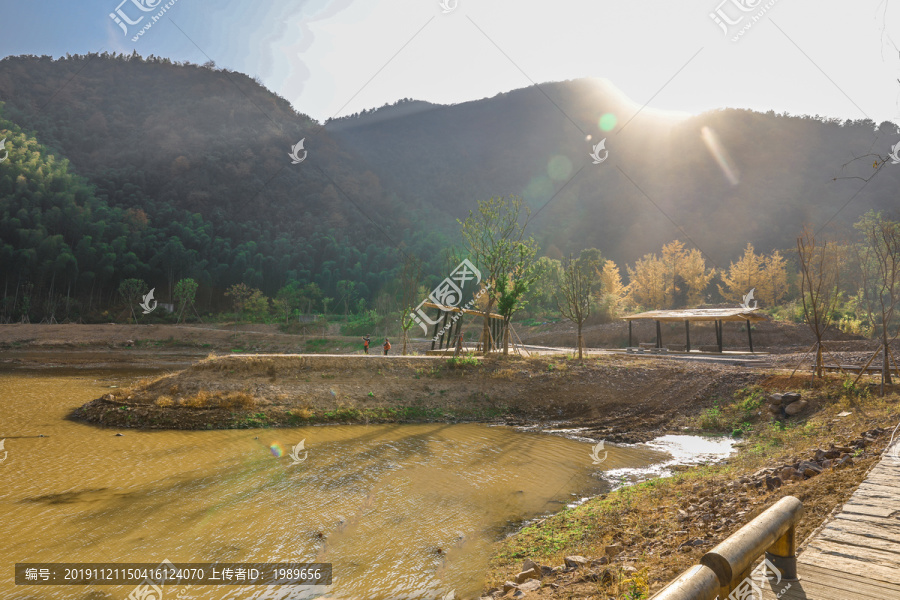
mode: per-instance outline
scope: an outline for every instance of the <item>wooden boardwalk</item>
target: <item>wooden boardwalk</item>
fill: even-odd
[[[900,440],[894,439],[895,454],[887,453],[838,513],[820,528],[798,556],[799,582],[794,582],[785,592],[783,583],[764,590],[763,599],[803,600],[900,600],[900,459],[896,450],[900,448]]]

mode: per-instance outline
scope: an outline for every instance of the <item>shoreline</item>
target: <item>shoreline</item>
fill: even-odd
[[[668,432],[683,433],[671,424],[714,404],[715,399],[758,380],[763,374],[736,367],[672,364],[639,358],[614,356],[592,357],[582,363],[562,357],[459,359],[428,357],[269,354],[209,356],[183,370],[140,381],[132,387],[99,397],[72,412],[70,418],[108,427],[156,429],[218,429],[363,423],[475,422],[516,426],[582,428],[586,437],[624,443],[641,442]]]

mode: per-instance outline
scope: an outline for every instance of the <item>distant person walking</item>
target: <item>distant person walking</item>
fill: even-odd
[[[387,337],[385,340],[383,346],[384,355],[387,356],[391,347],[391,345]]]
[[[369,354],[370,337],[371,336],[367,335],[362,338],[362,339],[364,343],[364,352],[365,354]]]

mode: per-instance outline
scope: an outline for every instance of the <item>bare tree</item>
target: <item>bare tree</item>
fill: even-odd
[[[853,226],[863,235],[862,243],[854,246],[856,262],[854,271],[857,275],[862,295],[864,307],[881,338],[883,355],[882,374],[884,384],[891,385],[889,330],[900,296],[900,223],[883,218],[881,214],[870,210],[862,219]]]
[[[584,344],[582,332],[584,321],[590,316],[594,277],[600,265],[600,261],[593,260],[586,256],[576,259],[571,255],[564,259],[559,284],[558,294],[556,300],[559,311],[566,318],[576,324],[577,331],[578,358],[583,361],[583,350]]]
[[[824,333],[831,324],[839,296],[840,269],[842,256],[839,245],[816,239],[814,231],[807,226],[797,240],[797,244],[801,275],[801,296],[804,313],[804,318],[816,337],[816,355],[815,372],[817,377],[822,377],[824,373],[822,338]]]

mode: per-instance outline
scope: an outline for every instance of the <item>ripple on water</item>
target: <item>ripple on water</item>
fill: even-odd
[[[138,374],[107,371],[74,375],[0,373],[3,394],[0,438],[7,437],[0,505],[4,517],[0,522],[0,563],[9,565],[24,560],[50,562],[286,562],[319,561],[334,564],[334,585],[326,589],[205,587],[188,590],[186,597],[216,600],[234,597],[262,599],[333,598],[437,598],[454,589],[459,598],[478,594],[495,539],[510,525],[555,510],[572,498],[610,490],[610,481],[596,476],[636,469],[646,473],[680,451],[677,442],[607,447],[603,465],[592,464],[591,445],[583,441],[474,424],[380,425],[213,431],[128,431],[120,438],[111,430],[68,421],[64,418],[75,407],[108,391],[110,385],[127,386]],[[8,571],[0,573],[0,596],[41,600],[83,599],[95,591],[51,587],[15,589]],[[288,450],[305,439],[306,458],[297,464]],[[104,586],[100,591],[116,599],[128,596],[129,588]]]

